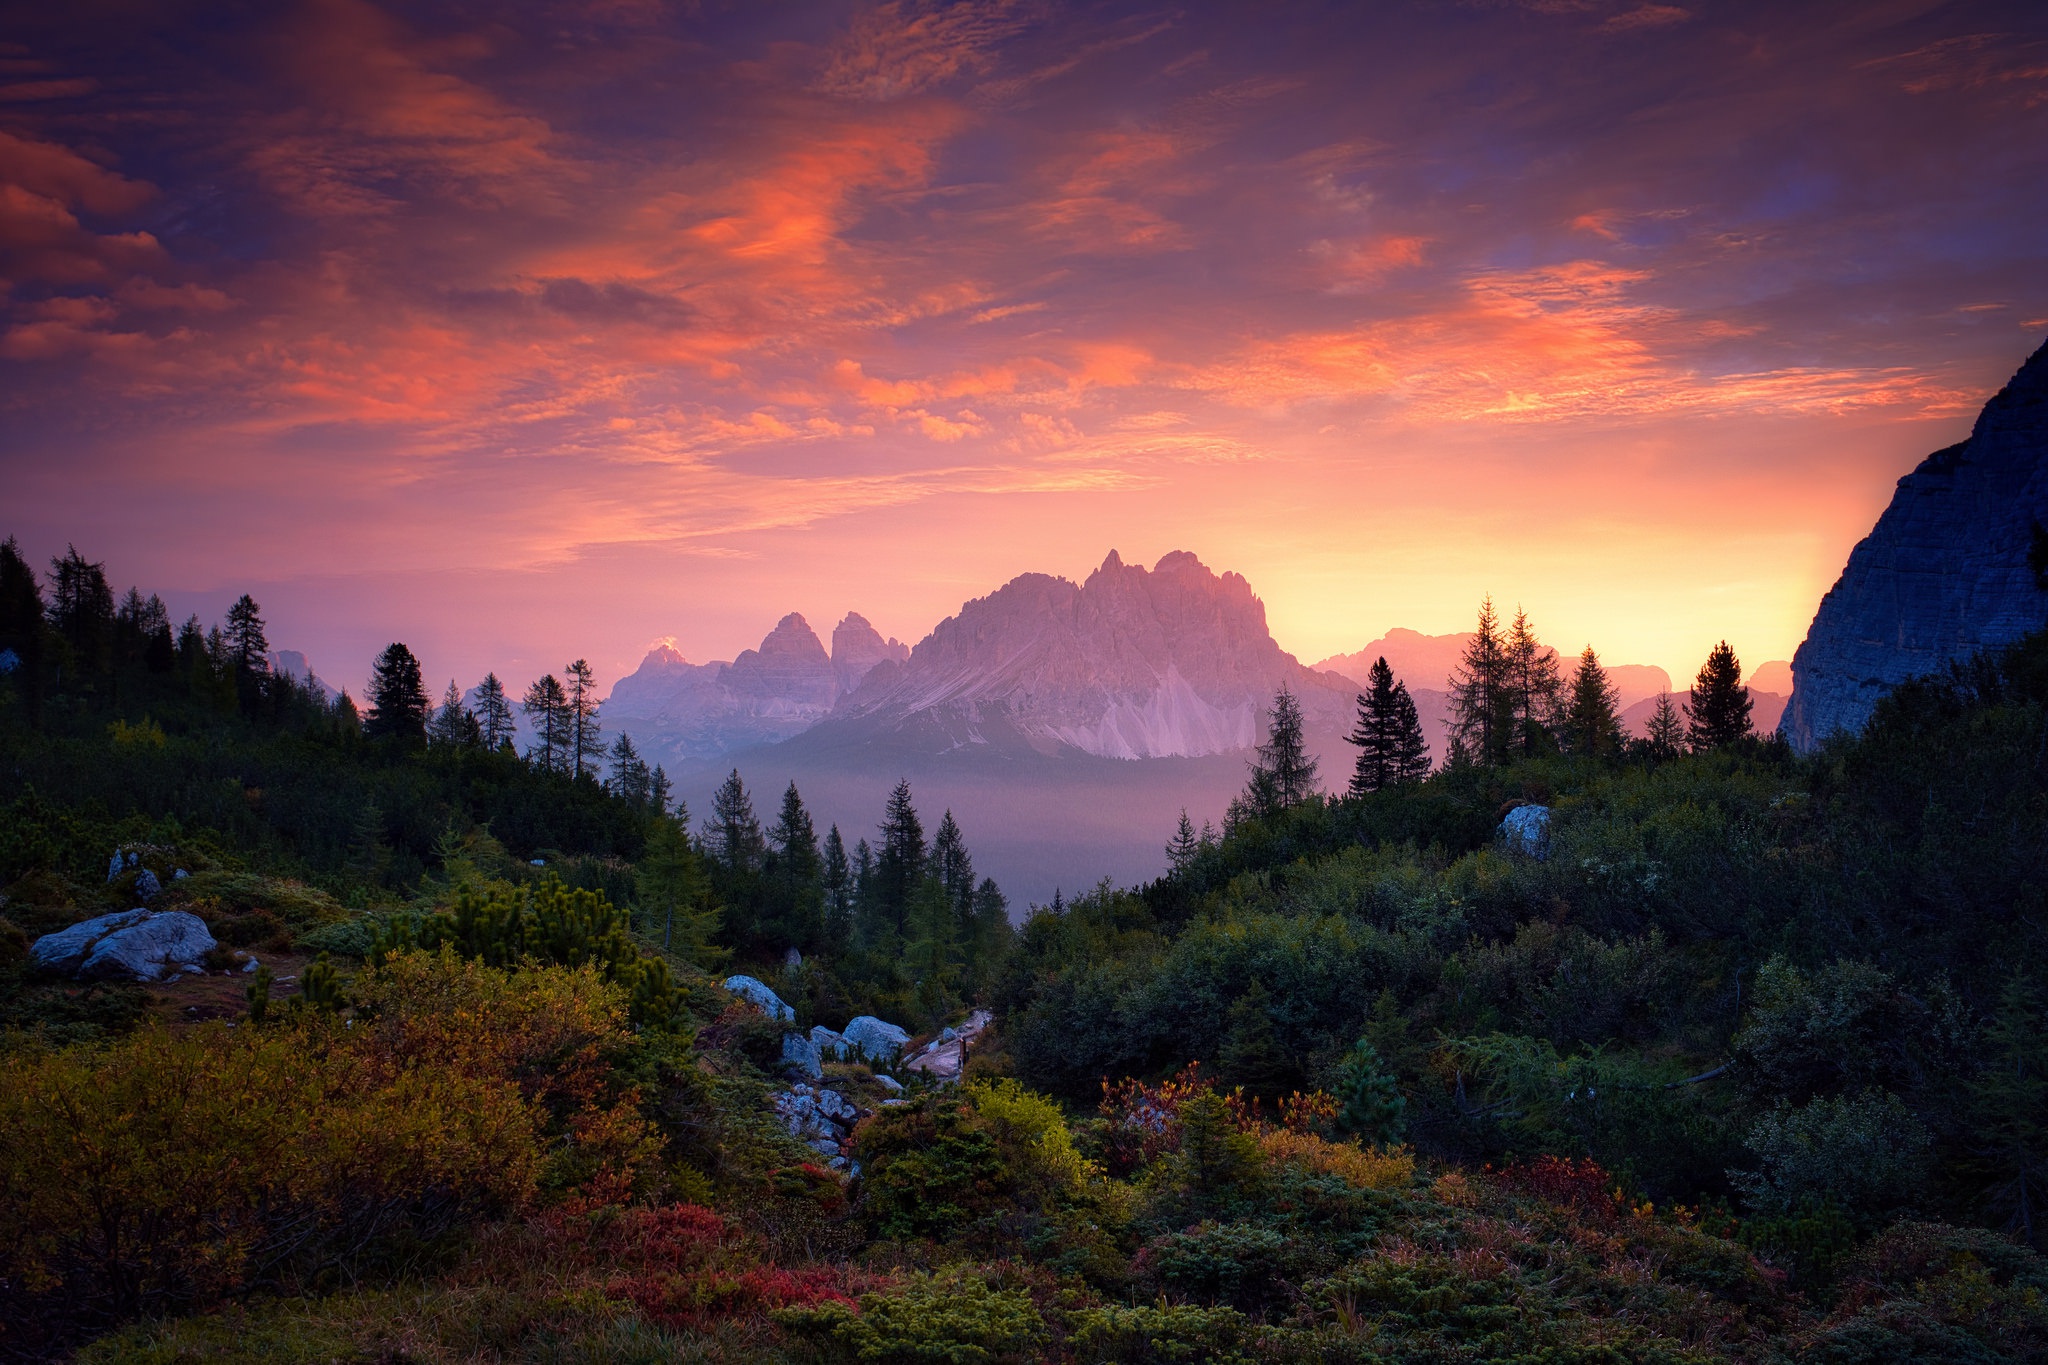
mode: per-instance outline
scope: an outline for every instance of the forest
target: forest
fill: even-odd
[[[873,830],[817,832],[794,785],[761,803],[733,777],[694,823],[624,738],[603,736],[580,660],[512,701],[497,680],[434,701],[406,645],[381,653],[364,707],[272,670],[260,605],[245,596],[219,625],[183,624],[73,550],[40,573],[8,541],[0,553],[0,1209],[0,1356],[86,1360],[1934,1362],[2048,1359],[2048,1042],[2039,974],[2048,853],[2048,633],[1892,692],[1866,729],[1805,758],[1751,729],[1734,652],[1714,647],[1685,706],[1628,739],[1592,650],[1567,675],[1524,615],[1503,624],[1487,604],[1457,684],[1452,752],[1427,755],[1405,687],[1382,666],[1360,699],[1354,771],[1319,772],[1285,692],[1223,827],[1163,831],[1165,874],[1013,913],[948,813],[929,828],[908,785],[878,776]],[[80,981],[36,968],[36,939],[141,900],[201,918],[219,945],[207,971],[168,985]],[[914,1036],[899,1053],[833,1056],[806,1080],[788,1069],[790,1033],[892,1019]],[[858,1118],[834,1163],[784,1120],[798,1100],[830,1094]],[[977,1008],[992,1013],[953,1083],[909,1063]],[[773,989],[789,1019],[720,984],[737,972]],[[529,718],[530,753],[513,746],[512,707]]]

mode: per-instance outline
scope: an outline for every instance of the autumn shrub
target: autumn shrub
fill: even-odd
[[[1010,1078],[968,1082],[963,1092],[996,1139],[1005,1160],[1021,1182],[1035,1186],[1041,1194],[1072,1194],[1083,1188],[1094,1174],[1093,1166],[1078,1151],[1062,1110],[1051,1099],[1028,1090]]]
[[[1595,1161],[1546,1155],[1524,1163],[1511,1164],[1495,1173],[1500,1185],[1598,1216],[1609,1216],[1616,1210],[1619,1191],[1615,1178]]]
[[[833,1360],[929,1362],[933,1365],[1000,1365],[1045,1359],[1046,1321],[1026,1288],[993,1285],[988,1275],[975,1267],[958,1267],[933,1274],[916,1274],[895,1288],[861,1294],[856,1307],[836,1300],[775,1313],[775,1320],[793,1335],[817,1343]]]
[[[1335,1175],[1357,1189],[1404,1189],[1412,1180],[1416,1164],[1412,1152],[1405,1146],[1397,1148],[1366,1148],[1354,1143],[1327,1141],[1311,1133],[1282,1128],[1265,1130],[1258,1135],[1258,1147],[1268,1162],[1293,1165],[1318,1174]]]
[[[932,1092],[912,1103],[886,1108],[860,1123],[852,1141],[863,1167],[860,1202],[864,1218],[882,1236],[897,1239],[959,1235],[979,1221],[1009,1206],[1014,1186],[1013,1175],[1003,1159],[995,1133],[972,1105],[958,1097]]]

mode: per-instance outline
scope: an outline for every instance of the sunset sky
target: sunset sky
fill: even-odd
[[[693,661],[732,657],[793,609],[824,633],[850,608],[906,641],[1019,571],[1085,576],[1113,546],[1130,562],[1185,548],[1252,581],[1281,644],[1309,662],[1400,627],[1464,630],[1482,593],[1527,607],[1545,640],[1689,675],[1724,634],[1747,661],[1788,657],[1849,550],[1920,455],[1965,436],[1978,406],[2048,334],[2048,5],[2017,3],[1461,3],[1191,6],[951,4],[97,4],[17,8],[0,29],[0,524],[39,562],[67,544],[207,620],[245,589],[263,602],[272,639],[358,691],[376,649],[407,640],[435,686],[494,668],[515,684],[582,654],[609,684],[666,635]]]

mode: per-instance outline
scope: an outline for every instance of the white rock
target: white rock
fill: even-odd
[[[1508,813],[1500,827],[1500,833],[1510,850],[1540,859],[1547,857],[1550,838],[1551,811],[1548,806],[1530,804],[1518,807]]]
[[[155,913],[140,909],[93,918],[37,940],[31,951],[33,959],[42,969],[101,979],[129,979],[152,982],[164,980],[186,971],[203,971],[199,961],[217,945],[199,917],[182,911]]]
[[[801,1074],[814,1080],[822,1078],[822,1060],[819,1045],[811,1039],[801,1034],[790,1033],[783,1036],[781,1061],[784,1067],[793,1069]]]
[[[796,1012],[769,987],[757,979],[746,975],[735,975],[725,979],[722,985],[728,991],[751,1001],[761,1008],[769,1017],[784,1022],[794,1022]]]
[[[879,1075],[875,1078],[884,1088],[896,1094],[900,1094],[904,1088],[900,1082],[887,1075]]]
[[[144,908],[89,919],[39,938],[31,948],[31,957],[36,965],[46,971],[75,973],[100,940],[113,933],[148,919],[152,913]],[[115,860],[118,868],[118,853]]]
[[[898,1055],[911,1036],[907,1030],[872,1016],[859,1016],[849,1022],[843,1036],[857,1053],[876,1060],[887,1061]]]
[[[850,1045],[844,1035],[821,1025],[814,1025],[810,1033],[811,1041],[820,1049],[821,1053],[828,1053],[836,1058],[844,1058],[850,1050]]]

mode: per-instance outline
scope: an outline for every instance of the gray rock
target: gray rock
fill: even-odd
[[[245,974],[251,974],[255,972],[259,969],[260,964],[258,959],[252,955],[247,957],[246,961],[240,970]]]
[[[188,871],[182,868],[173,870],[173,881],[182,881],[188,879],[190,875]]]
[[[790,1033],[783,1036],[781,1063],[787,1069],[792,1070],[814,1080],[822,1078],[822,1061],[820,1046],[810,1038],[800,1034]]]
[[[887,1075],[879,1075],[875,1078],[884,1088],[896,1094],[900,1094],[904,1088],[900,1082]]]
[[[37,939],[31,949],[32,962],[42,970],[69,974],[76,973],[99,942],[107,936],[148,919],[152,913],[144,908],[89,919]]]
[[[134,886],[134,892],[137,898],[146,901],[153,899],[162,892],[162,885],[152,870],[145,868],[139,873]]]
[[[888,1061],[895,1058],[912,1036],[901,1027],[872,1016],[859,1016],[849,1022],[842,1036],[858,1054],[880,1061]]]
[[[728,991],[751,1001],[761,1008],[770,1018],[785,1022],[794,1022],[796,1012],[769,987],[754,977],[743,975],[735,975],[725,979],[722,985]]]
[[[1551,810],[1547,806],[1531,804],[1514,808],[1503,820],[1499,831],[1509,850],[1542,860],[1548,856],[1550,838]]]
[[[814,1025],[810,1033],[811,1041],[818,1046],[822,1054],[829,1054],[835,1058],[843,1058],[850,1049],[847,1039],[841,1034],[821,1025]]]
[[[1823,599],[1792,664],[1793,691],[1778,730],[1799,752],[1810,752],[1833,733],[1860,731],[1879,699],[1896,684],[2021,638],[2048,619],[2048,595],[2037,584],[2028,561],[2035,526],[2048,523],[2048,345],[2043,345],[1983,408],[1967,441],[1932,454],[1904,478],[1870,534],[1854,548],[1840,577]]]
[[[858,1119],[858,1111],[852,1103],[835,1091],[825,1089],[819,1091],[816,1097],[817,1106],[820,1112],[831,1119],[850,1124]]]
[[[124,870],[124,863],[122,855],[118,849],[111,858],[106,881],[111,884]]]
[[[145,982],[166,980],[183,972],[202,973],[201,959],[217,945],[213,937],[199,917],[179,910],[149,915],[98,940],[78,970],[80,976],[97,979],[131,979]]]

